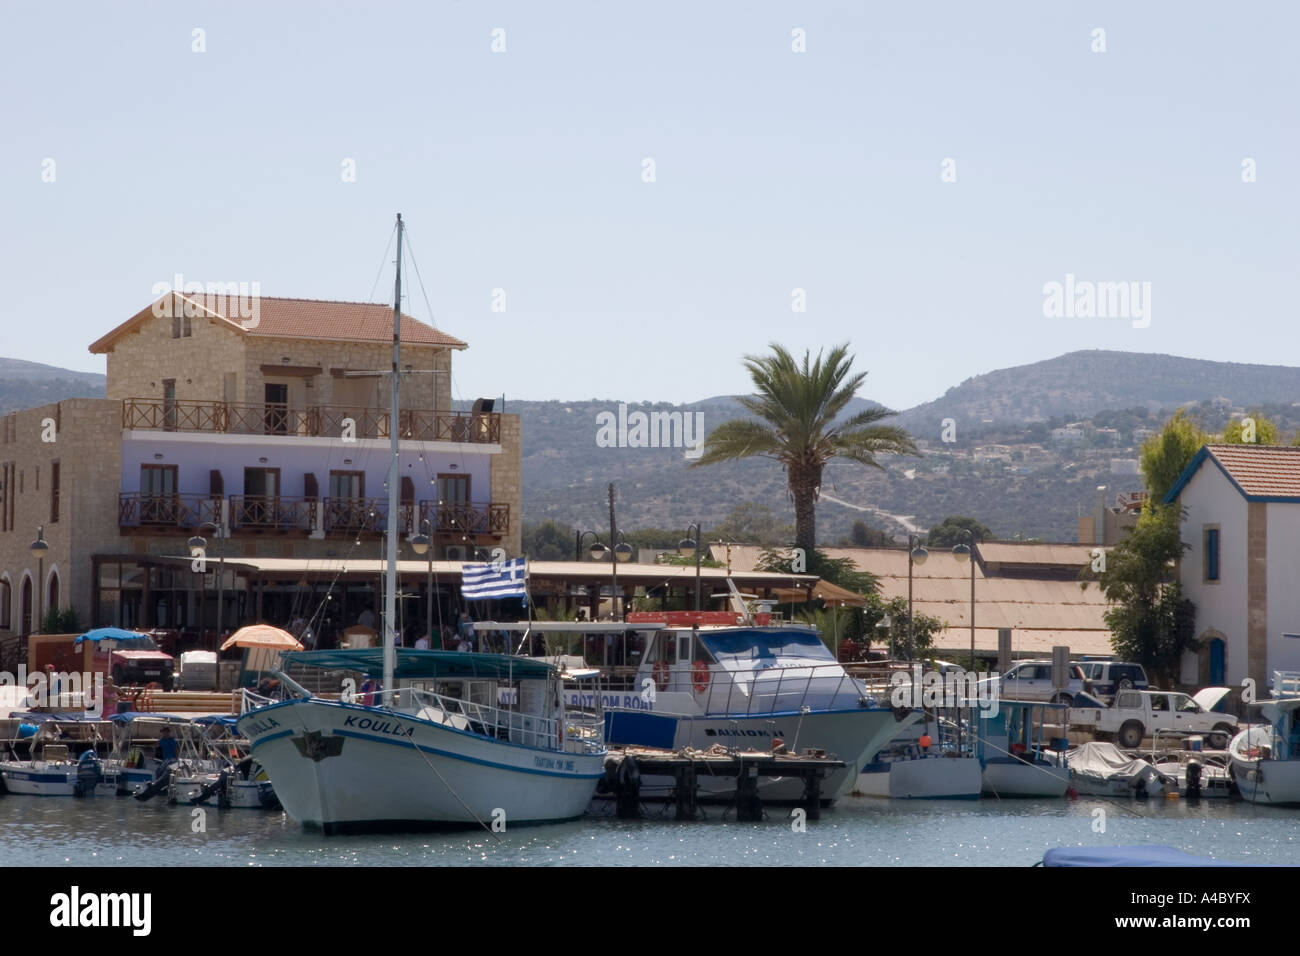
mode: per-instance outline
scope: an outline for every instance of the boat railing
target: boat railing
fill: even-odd
[[[408,687],[399,689],[395,695],[395,708],[434,722],[489,738],[534,748],[575,753],[596,752],[603,749],[603,722],[578,715],[569,715],[563,725],[560,720],[446,696],[425,689]]]

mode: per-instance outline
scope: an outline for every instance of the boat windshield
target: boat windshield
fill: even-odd
[[[719,662],[733,661],[772,660],[778,658],[800,658],[834,662],[834,657],[815,632],[795,628],[767,630],[739,630],[716,633],[700,632],[700,639]]]

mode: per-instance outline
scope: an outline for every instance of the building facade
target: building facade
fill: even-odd
[[[460,561],[520,552],[520,421],[480,399],[471,410],[456,411],[451,400],[452,354],[467,344],[405,315],[401,327],[400,418],[390,422],[393,313],[389,305],[259,298],[251,315],[228,300],[171,292],[92,343],[91,352],[107,356],[107,398],[70,400],[5,416],[0,445],[0,635],[35,631],[40,608],[75,607],[83,624],[199,631],[245,622],[264,607],[264,593],[254,601],[241,578],[224,570],[224,558],[277,557],[316,560],[377,557],[390,525],[404,538],[426,532],[438,560]],[[391,428],[399,434],[399,513],[390,515],[387,487]],[[362,605],[378,604],[375,586],[367,582],[338,609],[342,624]],[[29,553],[40,528],[50,548],[42,563]],[[194,535],[205,539],[201,572],[189,543]],[[276,605],[279,615],[307,612],[307,600],[298,594],[290,612]]]

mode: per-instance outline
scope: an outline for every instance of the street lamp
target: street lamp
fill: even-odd
[[[427,597],[426,615],[427,625],[427,640],[429,649],[434,649],[433,634],[433,568],[432,525],[428,518],[422,518],[420,522],[421,532],[408,538],[408,542],[417,555],[428,554],[428,566],[426,587]],[[441,647],[441,633],[438,646]],[[427,526],[428,532],[424,532]]]
[[[975,542],[971,530],[965,528],[961,533],[964,541],[954,546],[952,552],[960,562],[970,561],[971,608],[970,633],[970,668],[973,672],[976,668],[975,661],[975,556],[974,552]]]
[[[216,618],[217,645],[221,644],[224,606],[224,544],[218,556],[218,602]],[[208,528],[214,530],[217,541],[224,542],[225,536],[223,525],[208,521],[201,524],[196,531],[201,532]],[[201,549],[206,553],[206,540],[197,533],[186,542],[193,553],[194,548]]]
[[[686,536],[678,544],[678,555],[688,558],[694,557],[696,572],[695,609],[698,613],[701,609],[701,586],[702,530],[699,523],[694,523],[687,527]],[[694,530],[694,538],[689,537]]]
[[[38,526],[37,539],[30,544],[29,550],[32,557],[38,560],[37,603],[36,602],[37,612],[33,621],[34,633],[41,633],[42,602],[44,585],[43,563],[45,555],[49,550],[49,546],[43,536],[43,526]]]
[[[913,565],[923,565],[928,558],[928,552],[921,544],[921,536],[914,534],[909,534],[908,539],[908,629],[909,655],[915,654],[916,645],[914,627],[913,604]]]

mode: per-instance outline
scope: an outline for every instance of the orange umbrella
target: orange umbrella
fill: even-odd
[[[234,646],[249,648],[271,648],[281,650],[302,650],[303,646],[292,634],[280,628],[264,624],[258,624],[243,627],[233,633],[221,646],[222,651]]]

